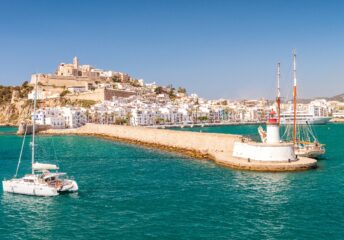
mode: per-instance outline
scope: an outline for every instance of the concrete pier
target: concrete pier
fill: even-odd
[[[252,161],[244,159],[235,158],[232,156],[233,146],[235,141],[241,141],[241,136],[237,135],[210,133],[204,133],[158,129],[138,127],[111,125],[88,124],[77,129],[51,129],[41,132],[41,134],[62,135],[88,135],[110,139],[117,141],[121,141],[158,148],[166,150],[180,152],[198,158],[210,159],[221,165],[236,169],[260,171],[297,171],[316,168],[316,160],[308,158],[301,158],[297,161],[285,162],[264,162]]]
[[[32,124],[22,123],[20,123],[18,127],[18,129],[16,134],[20,135],[24,135],[25,133],[26,127],[27,129],[26,135],[27,134],[28,135],[32,134],[33,130],[33,128]],[[47,130],[51,128],[51,126],[47,125],[35,125],[35,133],[39,133],[38,132]]]

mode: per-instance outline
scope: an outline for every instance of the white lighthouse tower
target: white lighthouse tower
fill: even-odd
[[[270,110],[272,111],[269,114],[269,116],[266,127],[267,128],[266,133],[266,143],[271,144],[275,144],[280,143],[280,135],[278,119],[275,117],[276,113],[274,110]]]

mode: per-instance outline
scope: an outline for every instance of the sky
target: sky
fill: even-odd
[[[292,0],[187,0],[125,0],[121,1],[99,0],[95,1],[79,0],[0,0],[0,85],[17,85],[30,78],[32,73],[53,73],[60,62],[72,62],[73,56],[78,56],[80,64],[90,64],[98,68],[126,72],[136,78],[162,85],[184,86],[190,93],[197,93],[199,96],[212,99],[223,98],[231,99],[274,98],[276,85],[275,75],[277,62],[281,62],[282,82],[282,94],[286,99],[291,96],[292,80],[291,76],[292,50],[296,48],[297,58],[299,97],[304,98],[328,96],[344,93],[344,1]]]

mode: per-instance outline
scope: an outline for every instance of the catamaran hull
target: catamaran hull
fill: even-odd
[[[68,183],[63,185],[58,191],[60,193],[66,193],[77,192],[78,190],[78,186],[76,182],[77,181],[72,180],[68,180]]]
[[[37,196],[45,196],[43,197],[55,196],[59,195],[57,189],[52,187],[41,184],[37,184],[21,182],[8,180],[9,181],[4,181],[2,182],[3,186],[3,191],[18,194],[28,195]]]

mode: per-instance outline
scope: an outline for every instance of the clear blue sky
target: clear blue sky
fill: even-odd
[[[51,73],[60,62],[71,62],[74,55],[78,55],[81,64],[90,64],[100,68],[127,72],[137,78],[142,78],[147,82],[156,82],[163,85],[184,86],[191,92],[195,92],[204,97],[211,98],[273,98],[275,93],[275,66],[278,61],[282,63],[283,85],[283,95],[291,88],[291,50],[296,47],[298,54],[298,70],[301,97],[330,96],[344,92],[344,1],[288,0],[273,0],[269,1],[247,0],[228,1],[214,0],[203,1],[163,0],[84,1],[42,0],[23,1],[1,0],[0,5],[0,85],[15,85],[29,79],[33,72]]]

